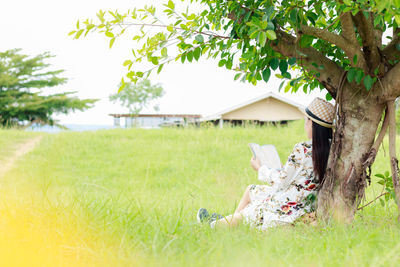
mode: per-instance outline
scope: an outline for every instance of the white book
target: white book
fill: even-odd
[[[253,154],[253,157],[259,159],[261,164],[261,165],[265,165],[270,168],[274,168],[279,169],[282,167],[279,155],[274,145],[264,145],[260,146],[259,144],[253,143],[249,143],[249,146]]]

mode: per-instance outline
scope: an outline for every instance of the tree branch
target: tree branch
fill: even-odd
[[[228,36],[223,36],[216,33],[210,32],[202,32],[194,30],[185,30],[180,27],[175,27],[174,25],[173,29],[184,31],[190,31],[197,34],[202,34],[207,36],[219,38],[224,39],[230,39],[230,37]],[[170,26],[166,25],[154,24],[142,23],[119,23],[114,25],[123,26],[136,26],[153,27],[157,27],[166,28]]]
[[[381,91],[376,90],[378,94],[379,92],[379,97],[386,101],[395,99],[396,98],[400,96],[400,62],[399,62],[389,71],[386,74],[381,83],[377,83],[377,85],[381,86]]]
[[[315,78],[322,83],[331,95],[336,99],[336,94],[338,89],[340,85],[340,81],[344,70],[335,63],[320,52],[312,47],[300,48],[298,43],[299,39],[287,33],[280,29],[277,29],[276,32],[278,37],[278,41],[271,44],[271,47],[277,52],[287,57],[293,57],[300,58],[300,63],[309,70],[313,70],[319,72],[320,76]],[[315,66],[324,66],[322,70]]]
[[[378,39],[382,40],[381,39],[381,34],[379,38],[379,34],[379,33],[375,32],[372,19],[372,13],[369,13],[369,19],[362,12],[358,12],[353,18],[356,27],[359,33],[362,40],[363,52],[366,60],[370,68],[368,71],[370,72],[380,65],[381,61],[381,57],[378,48],[382,45],[380,40],[380,44]],[[385,71],[382,68],[381,72]]]
[[[354,43],[348,40],[342,36],[328,31],[325,29],[321,29],[305,25],[302,25],[299,34],[305,34],[314,36],[335,45],[339,48],[342,49],[355,67],[359,67],[366,70],[366,64],[364,56],[358,46]],[[358,59],[356,64],[353,64],[353,58],[356,54]],[[355,38],[355,33],[354,36]]]
[[[377,200],[381,197],[386,195],[390,193],[386,192],[383,192],[385,193],[382,193],[374,199],[361,207],[357,208],[357,210],[360,210],[371,204]]]
[[[362,53],[359,42],[356,36],[355,30],[354,29],[355,25],[352,16],[350,12],[347,12],[340,15],[341,21],[342,34],[345,39],[352,45],[347,49],[351,51],[348,51],[344,50],[347,55],[349,58],[351,63],[354,67],[358,67],[363,69],[365,72],[369,72],[367,61],[368,56]],[[357,62],[354,64],[353,60],[354,56],[357,56]]]
[[[356,35],[354,29],[354,23],[350,12],[345,12],[347,13],[342,13],[340,16],[341,25],[343,37],[354,46],[357,47],[359,47],[359,43],[356,37]]]
[[[335,45],[344,50],[349,46],[349,44],[346,40],[346,39],[341,36],[334,33],[330,32],[325,29],[321,29],[305,25],[301,25],[301,30],[297,33],[302,34],[311,35],[315,37],[319,38],[328,42]]]
[[[385,114],[384,120],[382,124],[380,132],[371,149],[371,150],[373,149],[376,151],[378,151],[381,144],[383,140],[387,130],[389,123],[388,109],[386,109]]]

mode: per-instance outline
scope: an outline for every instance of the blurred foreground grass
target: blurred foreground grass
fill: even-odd
[[[302,225],[275,228],[263,233],[242,226],[235,229],[220,229],[215,231],[196,223],[195,213],[199,207],[205,207],[223,214],[232,213],[247,184],[258,183],[256,174],[249,166],[250,153],[247,143],[275,144],[283,163],[296,143],[306,139],[302,122],[296,122],[284,127],[271,127],[184,129],[145,130],[141,129],[62,133],[53,135],[45,135],[37,148],[18,162],[14,169],[1,178],[1,193],[3,197],[0,206],[1,219],[0,232],[6,237],[0,247],[7,259],[27,260],[38,265],[87,265],[192,266],[266,266],[270,265],[289,266],[335,266],[340,265],[363,266],[396,266],[400,259],[400,226],[395,222],[396,210],[394,203],[383,208],[378,201],[358,213],[354,223],[349,226],[326,225],[317,227]],[[18,142],[18,133],[2,130],[0,134],[2,145],[11,147]],[[381,151],[373,168],[373,173],[379,173],[389,170],[388,157]],[[380,193],[381,188],[373,177],[372,185],[367,189],[367,201]],[[18,253],[24,257],[6,257]],[[0,155],[7,155],[2,148]]]

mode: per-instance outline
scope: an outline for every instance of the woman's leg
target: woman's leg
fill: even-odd
[[[249,185],[246,189],[241,199],[237,208],[234,213],[234,214],[227,216],[215,222],[215,226],[235,226],[239,224],[242,220],[243,218],[241,213],[239,212],[241,211],[251,202],[250,195],[250,189],[251,185]]]
[[[226,217],[216,221],[214,227],[228,226],[230,227],[237,226],[243,219],[243,217],[241,213],[239,212],[235,212],[234,214],[227,216]]]
[[[238,213],[246,207],[251,201],[250,197],[250,193],[249,193],[251,185],[249,185],[246,189],[243,196],[242,197],[236,210],[235,209],[235,214]]]

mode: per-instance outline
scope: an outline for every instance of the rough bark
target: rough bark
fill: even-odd
[[[318,196],[318,215],[324,219],[332,218],[337,221],[342,222],[351,222],[357,207],[364,195],[365,188],[367,185],[366,180],[363,176],[365,161],[368,157],[374,142],[375,136],[385,105],[372,96],[362,87],[357,89],[354,85],[346,82],[344,85],[339,97],[339,104],[338,121],[331,148],[330,155],[324,182]]]

